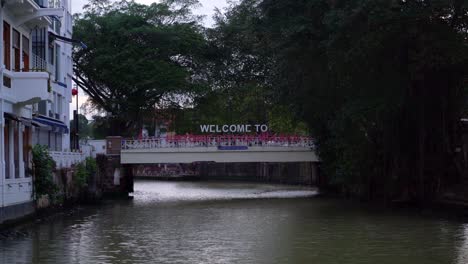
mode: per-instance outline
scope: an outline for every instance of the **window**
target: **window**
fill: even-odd
[[[60,119],[60,115],[62,114],[62,97],[61,95],[57,95],[57,100],[56,107],[57,105],[56,114],[56,119]]]
[[[42,115],[47,115],[47,110],[46,112],[47,106],[47,101],[40,101],[38,104],[38,113]]]
[[[52,65],[54,65],[54,56],[55,58],[54,47],[53,42],[50,42],[48,48],[48,62]]]
[[[23,131],[23,156],[25,177],[29,177],[31,176],[32,166],[30,157],[31,155],[31,127],[27,125]]]
[[[5,178],[8,179],[10,178],[10,132],[11,121],[7,119],[5,119],[4,134],[4,148],[5,168]]]
[[[10,37],[10,25],[6,22],[4,22],[3,28],[4,26],[3,33],[4,57],[4,62],[5,68],[9,70],[11,69],[10,60],[10,52],[11,54],[10,42],[11,38]]]
[[[55,46],[55,79],[57,81],[61,81],[60,76],[61,76],[60,67],[60,47],[57,43]]]
[[[54,133],[55,137],[55,141],[54,143],[55,147],[55,151],[61,151],[61,134],[59,133]]]
[[[23,64],[23,71],[29,71],[30,67],[30,58],[29,54],[30,46],[29,40],[27,37],[23,36],[22,39],[22,46]]]
[[[19,123],[17,122],[13,122],[13,126],[14,140],[13,145],[14,143],[14,162],[15,174],[15,178],[19,178],[20,177],[19,162]]]
[[[46,54],[46,28],[38,29],[37,28],[32,31],[32,47],[33,63],[32,68],[41,69],[39,70],[44,70],[47,68],[46,59],[47,59]]]
[[[50,108],[49,117],[54,118],[55,114],[56,110],[57,94],[58,93],[53,92],[53,99],[50,103]]]
[[[13,43],[14,59],[14,71],[20,71],[21,54],[20,53],[20,34],[17,30],[13,30]]]

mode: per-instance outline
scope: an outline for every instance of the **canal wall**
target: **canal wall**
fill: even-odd
[[[50,193],[41,195],[35,199],[31,198],[30,202],[4,207],[0,207],[0,228],[5,225],[13,224],[23,219],[33,217],[36,213],[45,214],[65,206],[69,207],[82,203],[94,203],[106,197],[127,197],[129,192],[133,192],[133,179],[130,167],[120,165],[120,155],[98,155],[96,158],[96,169],[95,173],[90,174],[81,179],[80,178],[78,166],[74,165],[69,168],[52,169],[51,174],[51,179],[55,187],[51,188],[55,191]]]
[[[37,195],[34,187],[29,201],[24,203],[11,205],[4,207],[0,207],[0,228],[4,225],[17,222],[22,219],[33,217],[35,213],[44,211],[47,212],[51,208],[59,208],[65,205],[83,201],[88,199],[90,193],[93,193],[92,197],[96,197],[96,191],[90,192],[90,187],[95,186],[95,179],[94,175],[86,179],[86,183],[82,185],[76,180],[77,174],[77,166],[73,166],[69,168],[55,168],[50,172],[52,182],[49,184],[55,186],[49,190],[53,190],[53,192],[41,195]]]
[[[34,201],[30,201],[24,203],[12,205],[4,207],[0,207],[0,227],[5,222],[23,218],[33,214],[35,211],[35,206]]]

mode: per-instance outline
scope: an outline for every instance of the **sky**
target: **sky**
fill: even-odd
[[[194,11],[195,14],[206,15],[205,20],[205,25],[210,26],[213,22],[211,16],[214,12],[215,8],[219,8],[221,10],[228,6],[227,0],[197,0],[200,2],[201,6]],[[86,0],[72,0],[72,13],[79,13],[82,11],[82,7],[89,1]],[[135,0],[137,3],[146,4],[148,5],[154,2],[160,2],[153,0]]]
[[[212,16],[215,12],[214,10],[217,8],[221,10],[228,6],[227,0],[199,0],[201,6],[194,10],[193,9],[194,14],[201,15],[205,15],[204,22],[205,26],[211,26],[213,23]],[[78,13],[82,12],[83,8],[82,7],[89,1],[85,0],[72,0],[72,13]],[[78,102],[80,106],[87,100],[87,97],[80,88]],[[72,100],[72,104],[70,106],[70,119],[74,118],[73,117],[73,110],[76,110],[76,96],[74,96]],[[154,2],[159,2],[154,0],[134,0],[137,2],[143,4],[150,4]],[[88,120],[92,116],[87,116]]]

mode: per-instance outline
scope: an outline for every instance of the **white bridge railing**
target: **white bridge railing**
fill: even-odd
[[[70,168],[71,166],[84,161],[85,160],[87,156],[85,153],[75,152],[69,152],[53,151],[49,151],[49,153],[52,158],[56,163],[56,167],[59,168]]]
[[[314,148],[314,142],[311,137],[297,136],[200,136],[189,135],[185,136],[176,136],[161,138],[129,139],[122,140],[122,150],[131,149],[147,149],[170,148],[210,147],[231,146],[262,147],[299,147]]]

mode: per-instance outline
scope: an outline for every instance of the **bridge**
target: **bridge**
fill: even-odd
[[[263,135],[259,136],[248,135],[238,136],[203,136],[187,135],[185,136],[175,136],[163,138],[155,138],[131,140],[122,140],[121,151],[121,164],[142,164],[175,163],[213,162],[226,163],[255,162],[318,162],[319,160],[315,152],[314,144],[312,138],[301,136],[267,136]]]
[[[124,139],[120,137],[107,137],[105,145],[106,153],[97,157],[100,170],[100,185],[104,194],[125,195],[133,191],[133,182],[135,177],[150,177],[164,179],[176,179],[192,177],[210,180],[226,179],[231,180],[247,180],[290,184],[319,185],[322,181],[319,170],[320,161],[315,152],[314,140],[310,137],[298,136],[244,135],[232,136],[208,135],[180,135],[161,138]]]

